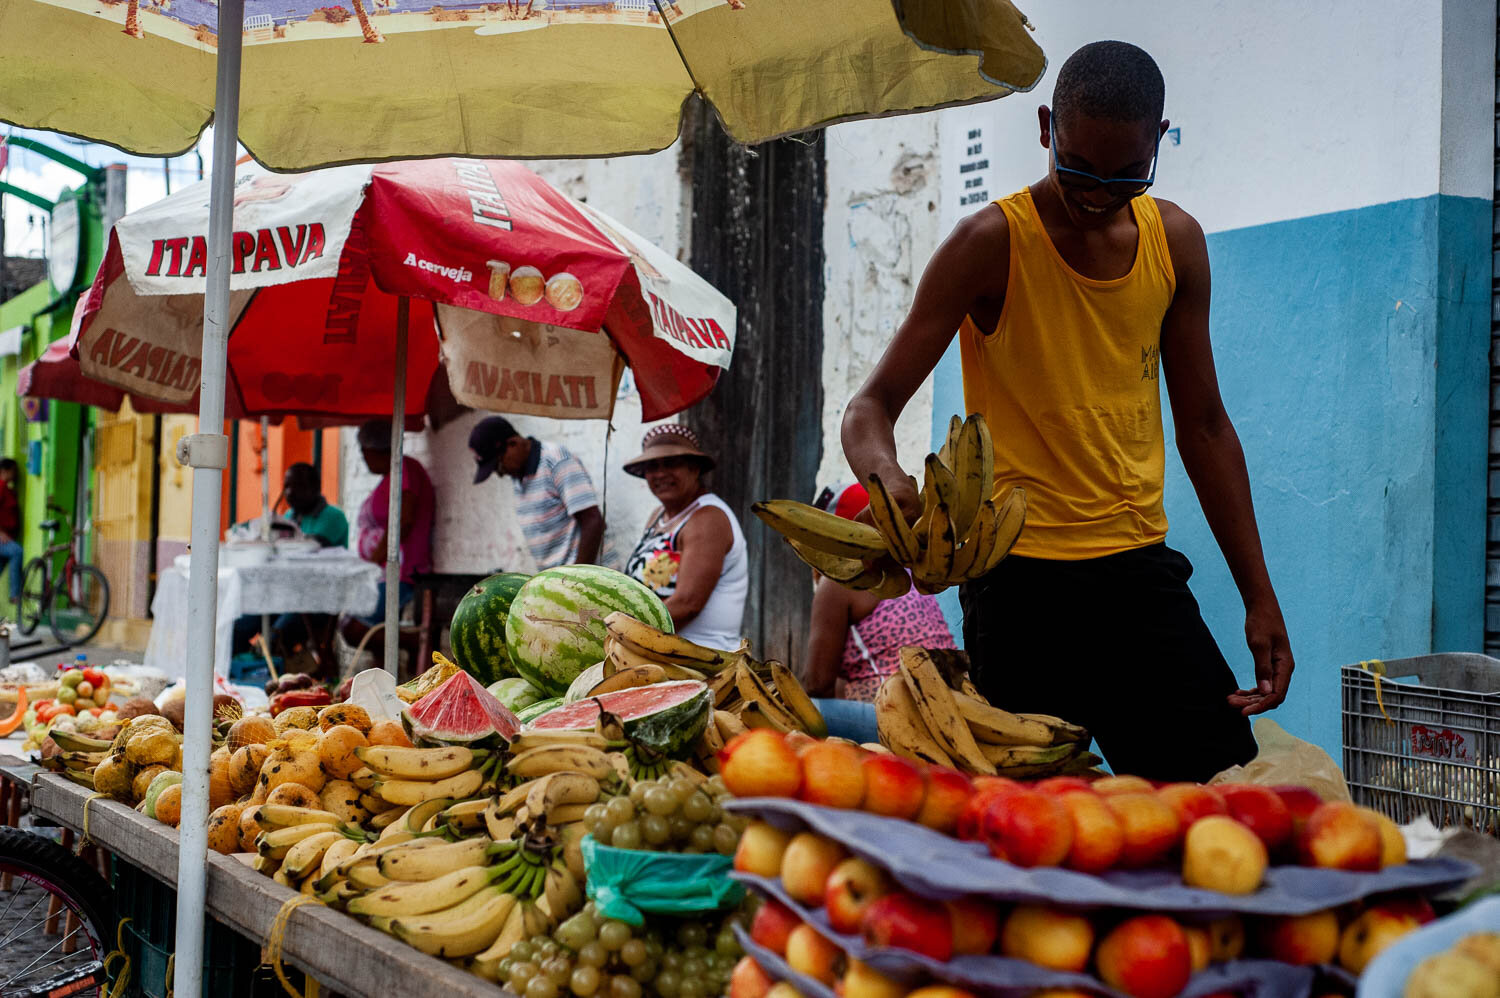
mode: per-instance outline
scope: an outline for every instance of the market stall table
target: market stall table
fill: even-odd
[[[244,614],[318,613],[367,615],[376,611],[381,568],[340,547],[306,553],[280,552],[261,563],[231,565],[221,558],[218,579],[215,637],[215,671],[222,676],[228,676],[234,623]],[[152,604],[153,626],[145,654],[145,664],[158,668],[175,679],[186,675],[187,657],[189,557],[179,555],[172,567],[160,573]]]
[[[318,904],[305,904],[290,913],[282,949],[283,959],[343,995],[443,993],[454,998],[504,995],[503,991],[487,981],[405,945],[347,915]],[[129,807],[107,799],[92,799],[89,790],[46,772],[36,779],[31,794],[33,818],[82,833],[87,802],[89,840],[174,888],[177,875],[178,834],[175,829],[148,818]],[[210,851],[208,855],[206,914],[256,943],[264,944],[281,907],[297,894],[231,858]]]

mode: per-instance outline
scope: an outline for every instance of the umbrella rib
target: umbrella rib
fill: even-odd
[[[707,97],[702,88],[681,45],[676,37],[673,27],[663,6],[662,0],[652,0],[660,15],[665,28],[693,85],[694,92]]]

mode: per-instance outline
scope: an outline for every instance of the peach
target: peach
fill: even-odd
[[[800,754],[801,772],[800,798],[807,802],[840,809],[858,809],[865,797],[865,777],[861,762],[865,752],[844,742],[828,741],[816,741]]]
[[[1216,787],[1228,806],[1229,815],[1247,826],[1261,838],[1269,851],[1273,852],[1290,840],[1292,829],[1291,811],[1276,792],[1267,787],[1248,784],[1224,784]]]
[[[1363,871],[1374,871],[1380,868],[1383,844],[1379,823],[1351,803],[1335,801],[1323,804],[1308,818],[1298,845],[1301,858],[1305,864],[1321,868]]]
[[[1306,915],[1275,917],[1262,924],[1259,936],[1263,952],[1272,959],[1289,964],[1308,966],[1331,962],[1338,952],[1340,941],[1340,928],[1336,915],[1331,908]]]
[[[757,911],[752,920],[749,932],[751,939],[757,944],[781,956],[785,955],[787,938],[792,930],[802,923],[797,915],[784,905],[772,898],[767,898]]]
[[[1405,840],[1399,826],[1389,817],[1371,808],[1359,807],[1359,811],[1374,820],[1379,828],[1381,837],[1381,847],[1380,868],[1404,864],[1407,860],[1407,849]]]
[[[1044,793],[1059,794],[1075,791],[1086,791],[1093,792],[1092,784],[1088,780],[1075,776],[1055,776],[1040,780],[1031,785],[1034,789]]]
[[[736,963],[731,975],[728,992],[729,998],[766,998],[773,985],[772,980],[752,957],[744,956]]]
[[[1307,819],[1323,802],[1321,797],[1310,789],[1302,786],[1280,785],[1271,788],[1287,806],[1292,818],[1293,828],[1293,841],[1300,837],[1301,831]]]
[[[952,927],[948,910],[939,903],[929,901],[906,892],[896,892],[877,899],[866,908],[862,919],[861,932],[865,940],[872,945],[900,947],[945,962],[953,955]]]
[[[1176,783],[1167,785],[1156,791],[1157,796],[1177,813],[1181,828],[1186,829],[1199,818],[1211,815],[1228,815],[1228,809],[1222,797],[1212,788],[1193,783]]]
[[[1056,798],[1030,790],[1020,789],[993,798],[983,814],[983,835],[992,855],[1021,867],[1057,866],[1068,856],[1073,842],[1073,825],[1070,813]]]
[[[1088,919],[1080,915],[1058,909],[1034,905],[1018,905],[1005,920],[1000,936],[1000,952],[1004,955],[1055,970],[1081,972],[1087,967],[1094,940],[1093,926]]]
[[[1120,820],[1124,835],[1124,846],[1119,865],[1127,867],[1146,867],[1162,861],[1181,839],[1182,831],[1176,813],[1153,793],[1118,793],[1107,797],[1106,802]]]
[[[1343,930],[1338,947],[1338,962],[1347,970],[1356,975],[1361,974],[1372,959],[1402,936],[1418,928],[1423,923],[1402,908],[1377,904],[1363,912]]]
[[[776,877],[780,874],[784,852],[790,840],[790,835],[761,820],[753,820],[746,827],[735,853],[732,867],[737,871],[767,877]]]
[[[1211,962],[1217,963],[1239,959],[1245,948],[1245,932],[1242,920],[1236,915],[1229,915],[1211,922],[1206,926],[1209,936]]]
[[[950,768],[938,766],[928,767],[925,797],[915,819],[920,824],[946,834],[952,834],[955,830],[960,816],[974,791],[973,786],[968,776]]]
[[[794,928],[787,938],[785,959],[791,969],[832,986],[842,972],[843,952],[810,925],[804,923]]]
[[[1210,815],[1193,822],[1184,839],[1182,876],[1186,885],[1231,894],[1252,894],[1261,884],[1269,862],[1266,846],[1255,833],[1235,819],[1222,815]]]
[[[905,819],[913,819],[922,808],[926,789],[925,775],[921,767],[913,761],[899,756],[872,753],[863,759],[862,766],[865,788],[863,809],[871,813]]]
[[[991,800],[1023,788],[1019,783],[1004,778],[980,777],[973,781],[973,791],[960,814],[954,830],[955,836],[964,841],[981,840],[983,815]]]
[[[1090,786],[1093,791],[1102,795],[1110,795],[1132,793],[1150,793],[1156,789],[1151,782],[1142,777],[1129,775],[1104,776],[1094,781]]]
[[[801,904],[814,907],[820,905],[824,899],[827,883],[835,868],[847,857],[847,853],[839,843],[811,832],[801,832],[794,836],[786,846],[782,859],[780,877],[784,889],[790,897]]]
[[[989,953],[994,946],[999,933],[999,911],[995,904],[978,899],[962,898],[944,902],[949,913],[953,940],[953,953],[957,955]]]
[[[780,981],[773,984],[770,989],[766,994],[765,998],[805,998],[801,992],[797,990],[795,986],[788,982],[784,981]]]
[[[1064,864],[1072,869],[1090,873],[1100,873],[1112,868],[1118,861],[1124,849],[1124,830],[1120,820],[1102,797],[1089,791],[1069,791],[1058,795],[1056,799],[1067,809],[1073,824],[1073,842]]]
[[[838,864],[827,879],[824,897],[824,905],[831,928],[840,933],[858,933],[863,910],[875,899],[892,891],[892,884],[884,871],[863,859],[851,857]]]
[[[784,735],[787,744],[799,758],[806,751],[815,745],[820,744],[820,740],[800,730],[791,730]]]
[[[801,770],[796,753],[781,733],[763,728],[748,731],[734,737],[718,754],[721,778],[729,792],[738,797],[774,796],[779,797],[796,797],[801,781]]]
[[[1100,978],[1107,984],[1137,998],[1174,998],[1186,985],[1191,973],[1191,955],[1186,935],[1179,924],[1170,918],[1159,915],[1145,915],[1129,919],[1115,927],[1099,944],[1096,961]]]
[[[1191,972],[1196,973],[1206,968],[1211,961],[1212,953],[1212,945],[1208,928],[1201,926],[1184,926],[1183,930],[1189,944]]]
[[[905,998],[908,990],[905,986],[863,963],[851,958],[842,980],[841,998]]]

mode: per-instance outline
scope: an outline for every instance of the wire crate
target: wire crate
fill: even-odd
[[[1347,665],[1342,668],[1344,771],[1354,799],[1404,824],[1424,815],[1440,828],[1465,827],[1489,834],[1500,834],[1500,660],[1477,654],[1446,653],[1392,660],[1381,663]]]

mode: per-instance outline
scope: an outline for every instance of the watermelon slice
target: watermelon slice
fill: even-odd
[[[520,723],[515,715],[466,672],[459,672],[406,709],[402,715],[403,725],[414,742],[419,740],[449,744],[468,744],[497,736],[507,742],[520,730]]]
[[[617,691],[555,707],[530,722],[526,730],[586,730],[594,728],[602,709],[621,718],[627,737],[658,752],[671,756],[680,755],[701,736],[712,713],[712,695],[706,683],[695,680],[680,680]]]

